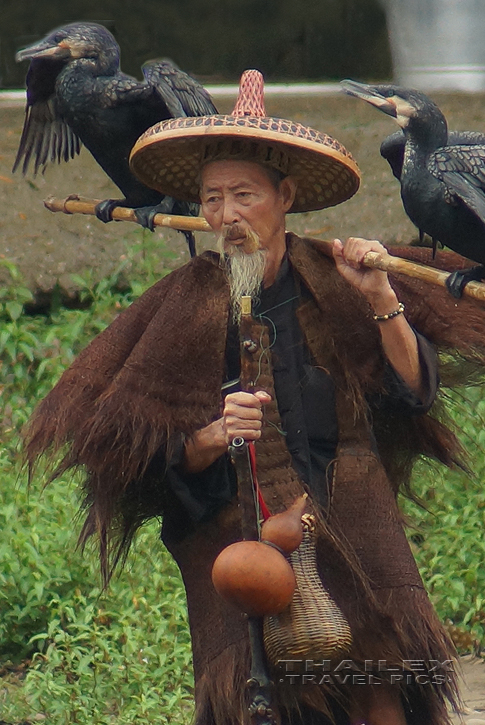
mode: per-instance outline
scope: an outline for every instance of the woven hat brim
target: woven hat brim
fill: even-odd
[[[295,201],[289,212],[300,212],[317,210],[338,204],[348,199],[357,191],[360,181],[360,172],[352,156],[339,142],[327,135],[297,123],[282,119],[223,115],[172,119],[161,122],[150,128],[138,139],[131,152],[130,165],[133,172],[144,184],[179,200],[199,202],[200,172],[206,144],[225,139],[239,139],[245,143],[258,142],[280,150],[289,156],[288,173],[296,179],[298,185]]]

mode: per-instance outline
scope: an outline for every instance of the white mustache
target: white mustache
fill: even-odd
[[[235,223],[234,225],[229,226],[223,231],[223,235],[224,241],[231,241],[236,239],[247,238],[247,231]]]
[[[222,241],[223,249],[230,255],[232,255],[235,247],[243,249],[246,254],[251,254],[261,247],[259,237],[252,229],[243,229],[239,224],[234,224],[225,228],[222,233]],[[236,240],[240,242],[236,245],[232,243]]]

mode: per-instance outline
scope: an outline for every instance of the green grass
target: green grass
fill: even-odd
[[[78,490],[71,477],[57,481],[44,489],[42,480],[35,480],[29,492],[20,463],[17,434],[33,408],[85,344],[163,273],[166,253],[155,250],[144,235],[127,253],[117,272],[96,285],[89,279],[77,280],[91,306],[83,311],[53,307],[50,315],[29,318],[20,313],[31,294],[23,288],[16,269],[11,267],[12,284],[0,294],[0,345],[2,392],[0,403],[2,411],[0,547],[0,719],[13,724],[43,716],[54,725],[123,725],[176,722],[183,725],[191,719],[193,686],[190,647],[184,592],[178,571],[159,541],[159,521],[147,525],[140,533],[123,572],[113,580],[108,591],[100,592],[95,551],[89,551],[83,556],[76,549]],[[435,605],[464,650],[485,644],[485,582],[484,555],[485,493],[481,484],[485,474],[484,432],[485,405],[480,388],[467,390],[464,398],[455,397],[453,414],[471,454],[477,478],[418,465],[415,485],[430,511],[406,502],[405,511],[417,526],[409,530],[412,546]],[[130,286],[123,281],[129,272]]]
[[[477,386],[451,395],[452,416],[461,439],[468,452],[473,475],[469,476],[420,462],[414,470],[414,488],[425,504],[426,510],[407,501],[404,509],[415,526],[408,531],[421,573],[439,615],[447,624],[458,648],[465,651],[485,647],[485,533],[485,490],[483,483],[485,476],[485,399],[483,387]]]
[[[75,723],[116,724],[178,722],[189,723],[192,706],[192,686],[190,645],[183,588],[175,565],[160,544],[156,522],[147,527],[137,541],[136,550],[122,576],[114,580],[108,592],[100,594],[94,555],[83,557],[76,551],[72,519],[77,503],[66,482],[58,481],[40,496],[32,494],[28,500],[25,491],[17,491],[15,503],[5,508],[0,562],[2,598],[0,602],[2,657],[16,664],[27,657],[30,661],[25,679],[19,677],[16,668],[4,677],[0,694],[0,716],[8,722],[27,720],[40,713],[57,725]],[[10,514],[15,506],[17,514],[13,520]]]

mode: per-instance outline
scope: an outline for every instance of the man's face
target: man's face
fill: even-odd
[[[284,179],[277,190],[263,167],[253,162],[239,161],[215,161],[206,165],[202,171],[201,198],[203,214],[213,229],[219,233],[219,251],[227,253],[222,258],[227,274],[230,288],[234,322],[239,322],[241,311],[241,296],[250,296],[253,300],[257,299],[266,274],[269,256],[277,257],[279,251],[282,257],[285,245],[285,214],[293,202],[295,187],[293,180]]]
[[[203,169],[200,195],[203,215],[214,230],[223,234],[225,250],[231,252],[231,245],[242,246],[245,252],[253,252],[255,248],[254,241],[249,243],[245,234],[249,231],[256,235],[262,248],[270,249],[273,242],[284,230],[284,222],[288,204],[285,193],[286,186],[284,181],[280,189],[276,189],[265,171],[259,164],[248,161],[234,161],[228,160],[210,162]]]

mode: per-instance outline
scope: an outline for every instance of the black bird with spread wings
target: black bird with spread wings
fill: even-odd
[[[404,137],[402,164],[399,158],[398,141],[388,142],[384,150],[395,176],[400,179],[402,200],[406,213],[421,232],[432,236],[434,246],[439,242],[481,265],[465,271],[453,273],[448,282],[448,288],[454,296],[460,297],[465,284],[472,279],[482,279],[485,274],[485,136],[471,132],[457,134],[454,145],[449,137],[446,120],[438,107],[424,93],[391,85],[369,85],[344,80],[341,84],[346,92],[367,101],[395,119],[402,129]]]
[[[120,71],[120,49],[111,33],[101,25],[85,22],[68,24],[54,31],[41,41],[19,52],[16,57],[17,62],[31,60],[26,80],[27,98],[25,122],[13,171],[20,167],[25,175],[31,163],[35,172],[44,171],[47,163],[75,158],[83,144],[124,195],[124,199],[107,199],[97,205],[96,215],[104,222],[111,221],[113,207],[118,206],[135,207],[138,220],[151,230],[156,212],[198,215],[198,206],[167,197],[139,182],[129,169],[129,155],[132,147],[141,134],[160,120],[182,116],[214,115],[217,111],[209,95],[201,85],[169,61],[152,61],[143,66],[144,81],[139,81]],[[192,257],[195,253],[193,235],[186,233]]]

